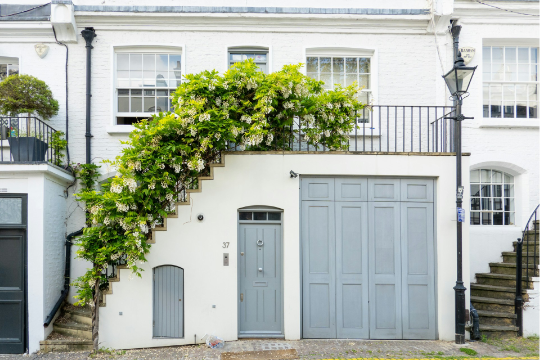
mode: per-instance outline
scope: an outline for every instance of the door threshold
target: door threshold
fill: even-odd
[[[247,334],[240,334],[238,335],[238,339],[285,339],[285,336],[282,334],[277,334],[257,333],[249,333]]]

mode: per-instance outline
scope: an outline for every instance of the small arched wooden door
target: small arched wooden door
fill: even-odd
[[[184,270],[180,267],[169,265],[166,265],[153,268],[153,337],[158,338],[182,338],[184,335],[183,323],[184,317]]]

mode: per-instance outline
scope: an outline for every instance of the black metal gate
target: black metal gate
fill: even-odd
[[[24,353],[27,348],[27,230],[27,194],[0,194],[0,354],[11,354]]]

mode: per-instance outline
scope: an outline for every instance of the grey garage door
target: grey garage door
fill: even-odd
[[[422,179],[352,178],[302,178],[303,331],[304,338],[360,338],[383,339],[435,339],[434,237],[433,232],[433,180]]]

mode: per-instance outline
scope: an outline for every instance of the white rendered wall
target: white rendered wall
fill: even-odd
[[[148,262],[140,264],[144,270],[142,278],[133,277],[130,281],[129,270],[120,270],[120,281],[112,283],[113,295],[106,295],[106,307],[100,308],[100,336],[101,346],[115,348],[133,348],[193,344],[195,334],[198,340],[206,333],[214,334],[226,340],[237,340],[237,210],[243,207],[257,205],[273,206],[283,209],[283,252],[284,328],[286,340],[300,339],[301,318],[300,231],[299,178],[290,179],[289,170],[305,175],[410,176],[436,177],[437,317],[439,339],[454,340],[454,295],[456,256],[456,215],[454,201],[454,156],[446,156],[311,154],[225,155],[225,168],[215,168],[214,180],[202,182],[202,193],[191,193],[191,206],[178,206],[178,217],[167,220],[167,231],[156,232],[156,241],[147,257]],[[175,265],[184,268],[185,339],[152,339],[152,268],[165,264]],[[468,224],[464,223],[464,279],[468,288]],[[222,252],[230,253],[230,267],[222,267]],[[224,241],[231,242],[227,251],[221,247]],[[204,214],[204,222],[196,220],[196,214]],[[468,157],[463,161],[468,167]]]
[[[527,291],[529,296],[529,301],[525,303],[524,307],[523,320],[523,330],[524,336],[539,335],[540,333],[539,323],[540,313],[540,282],[537,276],[534,280],[534,285],[533,289]]]
[[[63,190],[73,179],[70,175],[49,165],[0,165],[0,188],[7,188],[7,193],[20,193],[28,195],[27,259],[28,319],[27,325],[29,336],[28,342],[30,354],[39,350],[39,341],[44,339],[52,330],[52,326],[44,328],[43,323],[59,296],[63,279],[64,259],[63,245],[65,237],[65,201],[62,194]],[[56,195],[62,196],[61,201],[55,198]]]

